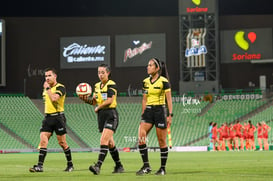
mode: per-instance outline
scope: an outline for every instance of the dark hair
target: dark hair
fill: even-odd
[[[108,73],[109,71],[109,76],[108,76],[110,79],[111,75],[111,70],[109,66],[107,65],[109,64],[101,64],[97,67],[104,67],[105,68]]]
[[[153,60],[155,63],[156,68],[160,67],[158,68],[160,68],[159,73],[159,74],[163,76],[169,80],[169,84],[170,84],[170,80],[169,75],[167,70],[167,66],[166,66],[165,62],[160,61],[158,58],[153,58]]]
[[[162,67],[162,62],[157,58],[153,58],[153,59],[155,63],[156,68],[158,68],[159,67],[161,71]]]
[[[44,68],[44,73],[50,71],[54,72],[53,73],[57,75],[57,72],[55,68],[49,67],[45,69]]]

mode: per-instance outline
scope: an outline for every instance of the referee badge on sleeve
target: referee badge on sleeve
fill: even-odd
[[[107,93],[102,93],[102,98],[103,100],[107,100]]]

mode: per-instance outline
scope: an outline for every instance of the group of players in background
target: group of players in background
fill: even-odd
[[[249,121],[242,124],[238,120],[235,124],[229,123],[229,124],[225,122],[219,128],[217,123],[215,122],[210,122],[209,125],[210,151],[227,151],[227,150],[231,151],[236,150],[234,151],[252,150],[256,150],[255,139],[255,132],[257,132],[257,138],[259,146],[259,150],[269,150],[268,135],[268,133],[271,129],[271,127],[267,125],[264,121],[262,122],[258,122],[256,126],[256,128],[252,123],[250,119]]]

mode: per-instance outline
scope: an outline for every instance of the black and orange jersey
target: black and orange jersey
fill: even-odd
[[[147,96],[147,100],[146,105],[165,105],[165,93],[171,91],[170,85],[168,79],[160,75],[156,81],[152,83],[151,80],[151,78],[149,77],[143,80],[143,94],[146,94]]]
[[[99,105],[103,104],[103,102],[114,95],[114,99],[113,102],[106,108],[116,108],[117,104],[116,97],[117,99],[117,92],[116,83],[114,81],[110,80],[108,80],[106,84],[101,87],[101,82],[96,83],[95,86],[95,96],[97,104]],[[103,109],[105,109],[104,107]]]
[[[45,112],[46,114],[50,114],[58,112],[63,112],[64,110],[64,104],[66,95],[66,91],[65,86],[59,83],[58,83],[53,87],[51,88],[51,92],[54,94],[58,94],[60,97],[57,101],[53,102],[51,100],[47,93],[46,89],[45,88],[43,92],[43,96],[45,107]]]

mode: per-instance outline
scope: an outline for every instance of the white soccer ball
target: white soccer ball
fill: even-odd
[[[78,96],[81,95],[85,95],[90,96],[92,93],[92,87],[87,83],[81,83],[77,85],[76,89],[76,93]]]

